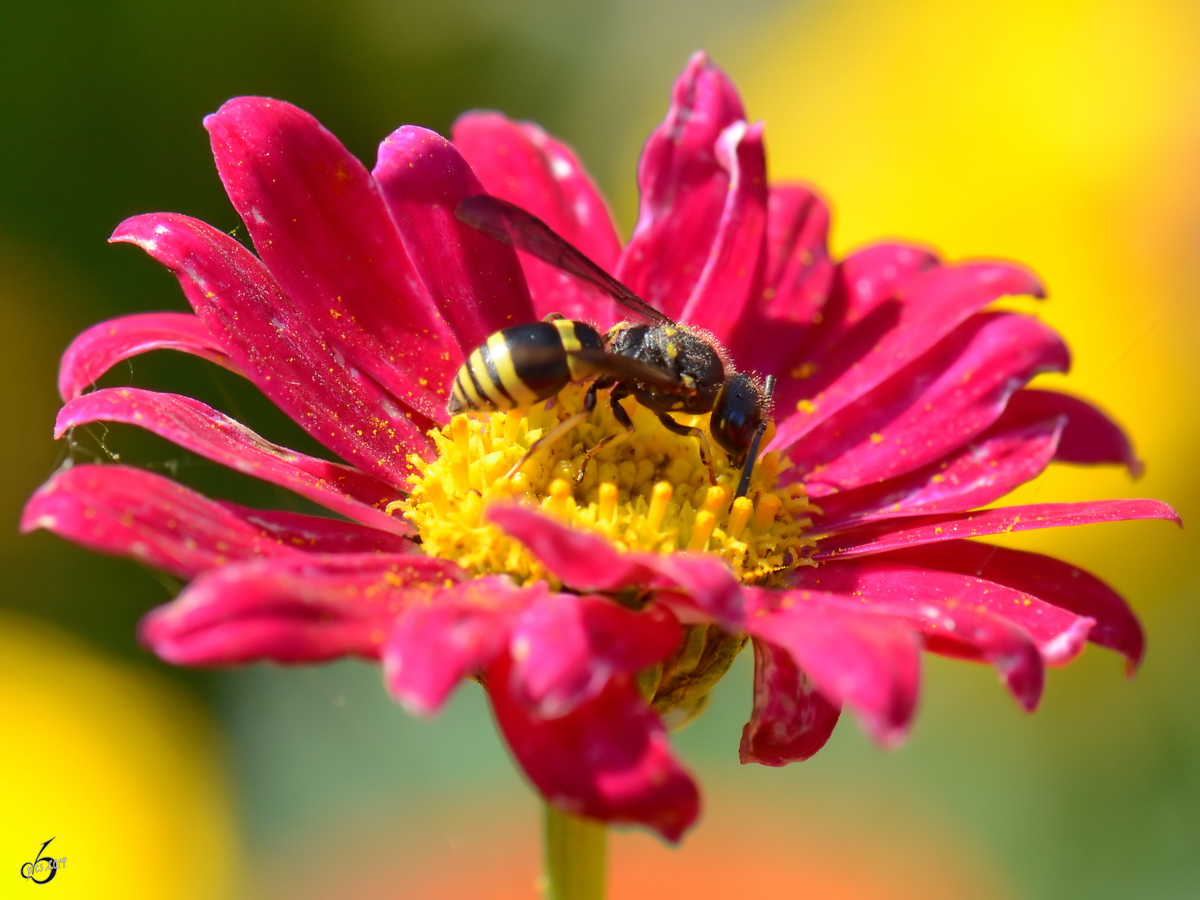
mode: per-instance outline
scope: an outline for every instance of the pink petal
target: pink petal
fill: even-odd
[[[370,552],[399,553],[417,552],[418,544],[397,534],[341,520],[287,511],[254,509],[223,501],[217,501],[221,506],[286,546],[309,553],[366,553]]]
[[[620,253],[620,242],[605,201],[571,149],[548,135],[534,123],[511,121],[499,113],[474,111],[464,114],[453,124],[452,139],[489,193],[520,206],[543,220],[557,233],[607,271],[614,269]],[[538,319],[553,311],[571,318],[593,321],[606,329],[624,315],[614,315],[609,303],[562,271],[522,252],[521,257]]]
[[[349,365],[367,374],[392,394],[433,421],[443,420],[449,387],[460,360],[458,344],[421,283],[370,173],[315,118],[289,104],[263,98],[243,97],[227,101],[218,112],[205,118],[219,173],[232,202],[245,223],[261,259],[295,307],[348,361]]]
[[[462,199],[483,193],[483,186],[454,146],[433,131],[407,124],[391,134],[381,145],[374,176],[412,262],[443,317],[453,331],[465,355],[500,329],[536,319],[522,269],[513,248],[456,219],[455,212]]]
[[[811,678],[798,668],[786,651],[767,642],[753,639],[755,663],[753,711],[749,722],[744,726],[739,753],[741,762],[777,766],[808,759],[823,747],[831,735],[840,716],[840,707],[830,703],[817,689]]]
[[[819,503],[822,513],[819,527],[833,531],[863,522],[921,514],[965,511],[986,505],[1040,474],[1054,456],[1063,424],[1063,419],[1039,422],[1029,426],[1005,429],[1003,416],[998,423],[973,442],[939,461],[892,479],[821,497]]]
[[[692,778],[672,756],[666,733],[658,718],[641,699],[629,676],[615,676],[597,696],[558,719],[542,719],[531,715],[502,687],[510,682],[510,664],[502,657],[488,669],[487,681],[496,721],[520,766],[547,801],[569,813],[616,824],[642,824],[658,832],[674,844],[694,822],[699,812],[699,792]]]
[[[767,261],[762,297],[748,307],[728,347],[734,358],[755,371],[783,373],[819,317],[833,286],[835,268],[828,252],[829,211],[825,201],[806,185],[771,185],[768,201],[766,244]]]
[[[974,576],[1029,594],[1081,617],[1092,618],[1096,623],[1087,635],[1090,642],[1115,650],[1126,657],[1128,674],[1132,675],[1142,660],[1145,647],[1145,636],[1136,616],[1120,595],[1098,578],[1066,562],[1039,554],[1009,549],[972,541],[956,540],[899,550],[887,554],[886,559],[908,565]]]
[[[1158,500],[1112,500],[1071,503],[1052,503],[998,508],[966,513],[952,513],[873,523],[821,538],[814,559],[844,558],[874,554],[913,546],[976,536],[1054,527],[1065,527],[1102,522],[1151,519],[1162,519],[1182,525],[1178,515],[1171,507]]]
[[[728,343],[750,303],[761,295],[765,255],[768,189],[761,123],[749,126],[742,122],[736,122],[723,131],[716,143],[717,162],[729,172],[729,186],[720,221],[704,268],[679,318],[708,330],[721,343]]]
[[[518,588],[504,577],[486,577],[449,587],[430,597],[428,602],[412,605],[392,631],[383,650],[384,677],[389,690],[409,711],[419,715],[431,715],[438,712],[461,679],[487,667],[507,645],[512,621],[522,608],[548,595],[545,583],[536,582],[527,588]]]
[[[825,359],[852,336],[864,345],[870,334],[881,339],[902,314],[897,294],[900,287],[918,275],[939,265],[939,258],[925,247],[886,243],[872,245],[849,255],[834,266],[827,284],[823,275],[814,283],[810,303],[818,303],[817,289],[826,291],[805,326],[786,324],[788,318],[798,321],[807,307],[801,306],[797,314],[774,320],[778,323],[770,339],[764,341],[761,367],[781,378],[777,395],[782,407],[790,409],[798,398],[811,398],[830,386],[844,371]],[[815,264],[821,264],[822,258],[813,249]],[[784,315],[785,309],[773,306],[772,311]],[[805,257],[802,251],[798,261],[802,264]],[[821,234],[822,248],[827,235]]]
[[[885,611],[902,617],[925,635],[929,649],[952,656],[986,660],[996,667],[1021,705],[1029,711],[1035,707],[1044,684],[1043,664],[1065,665],[1081,653],[1094,619],[1077,616],[1026,593],[979,578],[871,559],[830,564],[795,574],[794,586],[837,593],[863,611]]]
[[[930,463],[950,453],[994,423],[1014,391],[1039,372],[1067,370],[1069,354],[1057,333],[1033,318],[1009,313],[984,313],[971,319],[935,348],[877,388],[825,419],[792,447],[790,455],[813,495],[818,496],[891,478]]]
[[[244,473],[287,488],[330,509],[362,523],[397,534],[411,534],[411,526],[383,512],[384,507],[401,496],[387,485],[350,467],[297,453],[265,440],[245,426],[193,398],[132,388],[102,389],[70,401],[58,412],[55,436],[60,437],[70,428],[98,421],[118,422],[139,426],[204,457]]]
[[[80,395],[116,363],[134,356],[155,350],[172,349],[198,356],[242,375],[237,365],[230,359],[223,346],[208,330],[200,319],[193,315],[164,312],[131,315],[97,323],[77,336],[65,350],[59,369],[58,386],[60,395],[65,402]]]
[[[682,553],[664,554],[642,553],[619,554],[607,540],[597,535],[568,528],[539,512],[519,506],[497,504],[488,509],[488,519],[521,541],[565,584],[582,591],[613,592],[631,586],[670,591],[678,589],[686,596],[664,595],[659,597],[687,621],[690,610],[700,614],[700,621],[716,621],[734,631],[740,631],[744,616],[740,586],[727,567],[716,557],[704,554]]]
[[[919,651],[911,629],[899,621],[861,609],[846,608],[838,595],[812,590],[779,591],[747,587],[746,592],[756,613],[747,619],[747,632],[788,652],[797,666],[808,674],[822,695],[835,705],[847,704],[857,715],[866,733],[883,746],[895,746],[905,738],[914,711],[919,687]]]
[[[207,572],[195,579],[175,601],[152,611],[143,621],[139,638],[165,661],[179,665],[201,666],[238,664],[267,659],[282,663],[313,663],[347,655],[378,658],[388,629],[406,607],[424,601],[447,580],[464,577],[453,563],[415,555],[346,554],[326,556],[304,554],[273,560],[243,562]]]
[[[638,170],[641,204],[638,223],[614,274],[642,298],[672,318],[678,318],[706,266],[721,221],[729,186],[729,175],[717,159],[715,147],[720,134],[746,115],[732,82],[701,52],[697,52],[676,82],[667,116],[650,136],[643,151]]]
[[[778,408],[788,410],[801,398],[808,398],[808,404],[781,421],[772,446],[777,449],[788,447],[910,365],[987,304],[1003,296],[1017,294],[1043,295],[1041,285],[1030,272],[1009,264],[975,263],[921,270],[929,261],[929,256],[905,247],[900,258],[891,247],[857,261],[880,271],[860,275],[854,271],[839,272],[839,279],[858,277],[861,282],[829,302],[830,324],[814,333],[815,352],[788,365],[807,363],[813,373],[807,378],[782,380],[778,390]],[[897,281],[882,275],[917,271]],[[856,322],[851,319],[869,306],[869,312]]]
[[[830,262],[827,245],[830,221],[830,213],[826,201],[809,186],[800,184],[775,184],[770,187],[768,206],[766,284],[772,291],[768,306],[773,317],[808,324],[822,307],[832,282],[833,268]]]
[[[1052,391],[1026,389],[1017,392],[1009,401],[999,424],[1021,424],[1061,416],[1065,417],[1066,424],[1055,455],[1055,460],[1079,464],[1124,464],[1134,478],[1140,477],[1144,467],[1136,455],[1128,437],[1121,427],[1100,410],[1086,401],[1066,394]]]
[[[233,561],[298,553],[234,511],[166,478],[141,469],[117,465],[80,465],[58,472],[42,485],[26,504],[19,527],[24,534],[40,527],[98,552],[130,557],[147,565],[186,578]]]
[[[850,254],[838,263],[831,297],[825,309],[822,323],[826,335],[844,339],[888,302],[899,299],[920,306],[932,299],[934,303],[946,302],[937,296],[949,286],[970,290],[975,273],[986,277],[987,267],[976,273],[973,266],[939,268],[941,262],[933,249],[918,245],[886,242],[868,246]],[[1016,269],[1013,273],[1018,287],[1030,276]],[[915,278],[922,273],[929,273],[924,279]],[[823,341],[827,347],[832,341]],[[907,311],[910,315],[918,310]]]
[[[551,594],[532,602],[516,617],[511,636],[510,650],[513,661],[511,692],[532,714],[542,718],[558,718],[598,694],[616,673],[633,674],[667,657],[680,643],[683,633],[675,616],[663,606],[654,604],[639,614],[604,597]]]
[[[329,312],[318,318],[286,297],[262,264],[237,241],[199,221],[172,213],[136,217],[121,224],[110,240],[137,244],[176,274],[192,307],[250,379],[297,423],[335,453],[394,484],[403,484],[409,470],[408,453],[430,453],[426,432],[432,421],[404,409],[403,403],[351,362],[350,358],[315,327]],[[395,381],[403,399],[421,389],[416,379],[397,368]],[[399,352],[393,347],[388,360]]]

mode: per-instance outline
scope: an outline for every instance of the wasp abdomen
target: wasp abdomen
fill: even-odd
[[[452,415],[463,410],[496,411],[526,406],[553,396],[570,382],[588,378],[593,374],[587,365],[573,356],[580,350],[603,351],[603,342],[597,330],[583,322],[561,319],[513,326],[496,332],[470,354],[457,373],[448,410]]]

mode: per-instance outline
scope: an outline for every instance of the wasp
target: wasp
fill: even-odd
[[[468,225],[532,255],[596,287],[646,323],[622,321],[602,336],[592,325],[553,314],[542,321],[508,327],[493,334],[466,358],[455,378],[448,410],[451,415],[467,410],[496,411],[524,407],[557,395],[568,383],[591,380],[582,408],[539,438],[508,474],[513,476],[540,447],[554,442],[580,423],[594,410],[599,390],[608,390],[613,417],[631,434],[635,426],[620,401],[631,396],[656,415],[665,428],[679,435],[696,437],[711,480],[716,480],[709,443],[703,430],[676,422],[671,413],[710,414],[711,436],[742,470],[736,497],[747,493],[754,463],[765,429],[775,379],[768,377],[764,386],[747,374],[735,372],[712,335],[674,321],[650,305],[530,213],[509,202],[485,194],[466,198],[456,209],[456,216]],[[610,435],[586,453],[578,479],[592,457],[620,435]]]

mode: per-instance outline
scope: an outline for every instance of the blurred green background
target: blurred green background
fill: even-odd
[[[1098,401],[1131,427],[1148,472],[1135,486],[1122,473],[1059,469],[1022,491],[1022,500],[1157,495],[1194,522],[1200,510],[1200,354],[1200,19],[1188,2],[1013,3],[986,12],[944,0],[824,2],[631,0],[408,3],[114,1],[0,5],[0,308],[6,339],[0,361],[4,480],[0,484],[0,792],[0,896],[26,886],[12,876],[50,834],[69,863],[55,889],[82,897],[534,897],[537,872],[537,809],[499,744],[478,691],[465,689],[437,721],[413,721],[385,698],[376,669],[352,662],[317,668],[196,672],[165,667],[136,646],[136,621],[176,586],[133,563],[94,556],[44,533],[16,536],[22,502],[64,460],[116,459],[165,471],[211,494],[274,507],[304,508],[295,497],[225,471],[130,428],[93,429],[53,443],[56,359],[73,335],[97,320],[136,311],[186,308],[173,279],[135,249],[104,244],[117,222],[140,211],[182,211],[232,231],[239,225],[214,172],[201,118],[233,94],[272,94],[310,110],[369,165],[387,133],[407,121],[445,131],[460,110],[485,106],[538,122],[575,145],[606,192],[626,234],[637,210],[633,172],[640,143],[664,110],[671,81],[695,47],[705,46],[741,86],[751,117],[765,117],[773,175],[813,180],[833,199],[837,249],[897,234],[937,245],[950,256],[1018,257],[1044,275],[1053,298],[1037,312],[1065,332],[1077,355],[1068,386]],[[735,748],[749,706],[750,670],[744,659],[719,689],[714,709],[676,740],[706,789],[706,818],[678,852],[636,833],[615,842],[612,896],[1179,898],[1200,896],[1200,575],[1195,534],[1140,522],[1024,537],[1020,544],[1064,556],[1113,582],[1140,610],[1150,641],[1143,673],[1126,683],[1118,659],[1095,650],[1051,678],[1041,711],[1023,717],[985,669],[929,659],[920,720],[907,747],[893,754],[875,750],[848,720],[816,759],[781,771],[738,767]],[[104,380],[197,395],[283,444],[318,453],[307,437],[233,375],[181,355],[155,354],[119,367]]]

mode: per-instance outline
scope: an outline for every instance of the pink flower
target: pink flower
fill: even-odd
[[[21,528],[44,528],[103,552],[126,555],[191,581],[178,597],[145,618],[141,637],[163,660],[186,665],[319,661],[350,654],[380,660],[389,690],[412,711],[434,713],[465,676],[482,680],[515,759],[547,800],[576,815],[645,825],[676,841],[698,815],[698,788],[670,750],[666,727],[690,717],[749,637],[755,656],[754,709],[741,741],[742,761],[778,765],[811,757],[826,741],[846,705],[875,740],[891,746],[907,734],[919,687],[919,649],[991,664],[1024,710],[1037,706],[1046,666],[1069,663],[1089,641],[1121,652],[1132,672],[1143,656],[1143,631],[1122,598],[1096,578],[1056,559],[970,540],[1002,532],[1126,519],[1179,519],[1166,504],[1142,499],[982,509],[1057,461],[1138,465],[1125,434],[1100,411],[1075,397],[1025,386],[1035,374],[1069,368],[1062,339],[1035,318],[986,308],[1003,295],[1042,295],[1034,275],[1009,262],[944,263],[922,246],[880,243],[834,261],[827,250],[828,208],[804,185],[768,185],[761,125],[746,123],[740,99],[723,73],[698,53],[676,84],[667,118],[649,138],[639,168],[642,208],[632,239],[622,248],[604,202],[571,151],[533,125],[478,111],[461,117],[450,141],[410,125],[386,139],[370,173],[308,114],[280,101],[239,97],[206,120],[220,175],[259,255],[207,224],[176,214],[140,215],[121,224],[111,240],[136,244],[176,273],[195,314],[145,313],[98,324],[78,337],[63,355],[57,433],[95,421],[137,424],[207,458],[290,489],[343,518],[252,509],[207,498],[154,473],[117,465],[64,468],[28,501]],[[777,376],[775,431],[748,498],[730,504],[728,463],[710,486],[690,438],[672,436],[643,416],[632,439],[597,456],[574,487],[566,476],[612,422],[606,408],[513,479],[502,478],[511,460],[579,394],[565,391],[557,407],[446,422],[449,386],[466,355],[496,330],[556,311],[609,328],[623,311],[577,280],[458,221],[457,204],[484,190],[528,209],[665,314],[709,331],[739,370]],[[344,463],[327,462],[277,446],[196,399],[130,388],[83,391],[118,360],[161,347],[192,353],[244,375]]]

